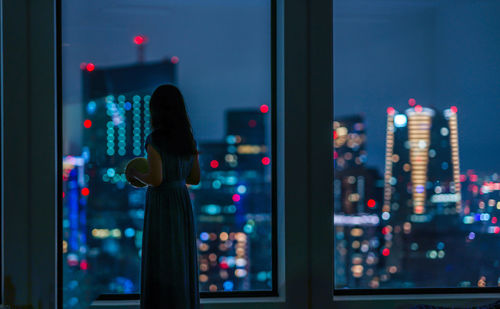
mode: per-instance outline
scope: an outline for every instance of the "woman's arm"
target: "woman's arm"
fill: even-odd
[[[147,157],[149,169],[148,173],[142,173],[134,169],[131,169],[131,176],[136,178],[140,181],[147,185],[158,186],[162,183],[162,166],[161,157],[159,153],[157,152],[155,148],[148,144],[147,149],[148,156]]]
[[[191,169],[190,173],[186,179],[186,182],[187,184],[196,185],[200,182],[200,167],[199,162],[198,155],[197,153],[193,161],[193,165]]]

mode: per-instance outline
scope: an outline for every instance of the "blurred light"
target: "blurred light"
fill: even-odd
[[[127,109],[127,111],[131,109],[132,108],[132,104],[131,103],[127,101],[126,103],[125,101],[124,107],[126,111]]]
[[[177,64],[179,61],[180,60],[179,57],[175,56],[172,56],[170,60],[172,64]]]
[[[252,119],[251,121],[250,119],[248,123],[249,127],[254,128],[257,124],[257,122],[256,121]]]
[[[89,189],[87,188],[82,188],[81,193],[83,196],[88,196],[89,194]]]
[[[492,217],[491,222],[494,224],[498,223],[497,222],[497,217]]]
[[[448,169],[448,165],[449,166],[447,162],[442,162],[441,167],[444,171],[445,170]]]
[[[92,63],[88,63],[86,66],[86,70],[90,72],[93,71],[94,71],[95,67],[96,66]]]
[[[458,110],[456,106],[452,106],[451,108],[450,106],[450,110],[454,113],[457,113]]]
[[[472,240],[475,238],[475,233],[474,232],[470,232],[468,236],[469,239]]]
[[[210,215],[215,215],[220,213],[220,206],[218,205],[213,204],[209,204],[204,207],[206,213]]]
[[[204,241],[207,241],[209,238],[209,234],[205,232],[202,232],[200,235],[200,239]]]
[[[93,114],[95,112],[96,108],[96,103],[94,101],[90,101],[87,105],[87,111],[89,114]]]
[[[270,158],[268,157],[263,157],[261,161],[263,165],[269,165],[270,163]]]
[[[422,185],[417,185],[416,188],[416,192],[419,193],[423,193],[424,191],[424,186]]]
[[[382,215],[382,219],[384,220],[388,220],[390,219],[390,215],[389,212],[383,212]]]
[[[415,111],[418,113],[422,112],[423,110],[422,106],[418,105],[416,106],[415,107]]]
[[[108,168],[107,173],[108,177],[114,177],[115,175],[115,170],[112,168]]]
[[[137,45],[141,45],[145,43],[146,43],[147,39],[146,37],[142,35],[137,35],[139,36],[135,36],[133,42]]]
[[[367,202],[367,206],[371,208],[375,207],[376,205],[376,201],[373,199],[369,199]]]
[[[257,275],[257,280],[260,281],[265,281],[267,276],[266,277],[266,272],[264,271],[260,271]]]
[[[88,119],[86,119],[83,124],[84,124],[85,129],[86,128],[90,128],[92,125],[92,121]]]
[[[224,291],[225,290],[230,291],[232,290],[234,286],[233,282],[229,281],[225,281],[223,284]]]
[[[236,142],[236,137],[233,135],[228,135],[226,138],[226,142],[229,144],[235,144]]]
[[[245,225],[244,225],[243,229],[245,233],[249,234],[253,232],[254,229],[252,225],[247,224]]]
[[[269,107],[266,105],[264,104],[260,106],[260,111],[263,113],[267,113],[269,111]]]
[[[363,231],[361,228],[355,228],[351,229],[351,233],[350,231],[351,236],[355,237],[359,237],[363,235],[364,232]]]
[[[387,107],[387,113],[390,115],[394,115],[395,113],[395,109],[393,107],[389,107],[388,109]]]
[[[402,114],[399,114],[394,117],[394,123],[396,127],[405,127],[407,123],[407,118],[406,116]]]
[[[214,180],[212,183],[212,187],[215,189],[220,189],[222,185],[222,183],[218,180]]]
[[[130,237],[129,238],[134,236],[135,234],[135,230],[133,228],[129,227],[130,228],[125,229],[124,233],[126,237]]]
[[[240,194],[242,194],[246,193],[247,189],[246,186],[242,185],[239,185],[237,188],[237,192]]]
[[[215,169],[216,168],[219,166],[219,162],[217,160],[213,160],[210,162],[210,166]]]
[[[241,198],[239,194],[235,194],[232,196],[232,200],[235,202],[239,202]]]
[[[386,249],[383,249],[382,254],[384,256],[388,256],[390,254],[390,250],[388,248],[384,248]]]
[[[238,278],[245,277],[247,275],[247,271],[244,269],[236,269],[235,272],[236,277],[240,277]]]
[[[80,268],[83,270],[87,270],[88,268],[88,262],[86,260],[82,260],[80,263]]]
[[[413,98],[411,98],[408,100],[408,104],[413,107],[414,105],[415,107],[416,102],[417,101]]]

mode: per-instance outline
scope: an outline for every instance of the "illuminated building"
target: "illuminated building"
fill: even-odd
[[[271,255],[271,198],[270,160],[266,137],[267,129],[267,110],[262,108],[258,110],[226,110],[226,129],[225,140],[199,143],[202,177],[199,185],[192,187],[192,198],[198,221],[200,265],[200,289],[208,291],[255,289],[266,289],[270,287]]]
[[[334,260],[336,272],[335,277],[335,285],[339,288],[346,287],[365,287],[373,286],[377,280],[379,272],[378,267],[380,256],[379,249],[383,244],[383,239],[379,233],[380,217],[380,212],[382,204],[382,196],[383,182],[377,170],[365,166],[366,157],[365,144],[366,139],[364,122],[362,116],[354,116],[334,120],[334,128],[334,192],[335,256]]]
[[[365,132],[365,125],[361,116],[355,116],[340,118],[334,121],[333,128],[334,148],[335,170],[338,171],[352,167],[364,165],[363,164],[366,160],[366,151],[364,150],[366,137]]]
[[[383,221],[382,232],[387,241],[386,272],[386,282],[381,286],[405,285],[409,287],[425,282],[426,278],[419,270],[425,265],[426,271],[438,273],[446,267],[450,269],[457,266],[461,259],[456,257],[461,255],[456,249],[463,245],[462,240],[456,236],[456,231],[462,228],[459,215],[461,211],[462,197],[460,178],[456,108],[447,109],[443,112],[417,105],[401,113],[392,108],[387,108],[386,155],[385,165],[383,213],[388,219]],[[391,266],[396,271],[390,273]],[[453,278],[451,273],[446,280]]]
[[[398,113],[392,108],[388,108],[386,148],[386,166],[384,178],[384,202],[383,211],[390,211],[401,206],[403,210],[398,213],[408,213],[407,209],[411,208],[410,213],[418,216],[413,216],[414,220],[427,220],[425,214],[452,214],[460,211],[461,192],[458,147],[458,139],[456,113],[456,108],[448,109],[440,114],[429,108],[418,106],[408,109],[404,114]],[[451,210],[450,205],[456,206]]]
[[[81,148],[82,154],[86,161],[84,183],[88,189],[87,204],[87,223],[79,228],[85,233],[88,240],[89,266],[88,270],[90,277],[97,281],[91,285],[100,293],[138,293],[140,288],[140,264],[144,210],[145,189],[136,189],[128,185],[124,173],[124,168],[129,160],[138,156],[145,156],[144,141],[151,131],[150,126],[149,104],[150,96],[156,87],[162,84],[175,82],[176,65],[169,61],[164,61],[113,67],[102,67],[90,63],[82,67],[82,85],[83,115]]]

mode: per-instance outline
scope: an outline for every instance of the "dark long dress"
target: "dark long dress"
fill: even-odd
[[[161,156],[163,171],[163,180],[161,185],[157,187],[147,186],[142,247],[141,276],[141,292],[140,309],[199,309],[198,263],[196,241],[195,235],[196,231],[192,205],[185,181],[191,170],[194,157],[184,159],[168,152],[168,148],[163,139],[154,132],[147,137],[144,148],[149,143]]]

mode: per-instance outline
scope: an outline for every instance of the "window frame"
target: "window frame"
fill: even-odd
[[[3,200],[4,194],[3,185],[4,181],[3,174],[4,167],[3,166],[4,162],[3,158],[4,150],[4,128],[3,130],[4,122],[3,113],[4,107],[3,92],[3,69],[4,65],[3,58],[3,0],[0,0],[0,303],[3,303],[5,297],[4,294],[4,259],[4,226],[3,222],[4,214],[4,204]]]
[[[416,301],[426,300],[426,304],[440,306],[463,306],[465,301],[468,300],[467,305],[477,306],[485,304],[485,301],[489,303],[500,298],[500,287],[470,288],[427,288],[373,289],[336,289],[334,283],[333,296],[334,302],[340,303],[341,308],[345,306],[351,308],[364,308],[367,301],[376,302],[376,308],[391,308],[403,305],[414,305]],[[332,54],[335,58],[335,47],[333,47]],[[332,29],[334,28],[333,24],[334,14],[332,14]],[[336,102],[333,98],[333,107]],[[333,31],[332,33],[332,46],[333,44]],[[331,194],[333,198],[333,187]],[[331,0],[332,3],[337,0]],[[332,63],[332,69],[335,64]],[[332,282],[335,283],[335,277]],[[333,6],[331,11],[334,12]]]
[[[368,295],[340,296],[333,292],[333,232],[333,215],[333,182],[333,173],[323,171],[333,166],[331,158],[331,123],[333,119],[333,94],[332,33],[332,1],[306,0],[276,0],[276,105],[277,125],[276,152],[278,217],[278,297],[214,299],[202,299],[204,309],[228,309],[237,306],[242,309],[315,308],[391,308],[417,301],[438,305],[470,305],[500,298],[500,294],[469,293],[461,294]],[[3,185],[5,274],[16,286],[16,305],[35,303],[48,308],[62,308],[62,292],[58,287],[62,273],[57,271],[60,244],[56,229],[58,212],[56,201],[62,188],[56,177],[62,169],[60,142],[61,127],[56,120],[61,118],[61,110],[56,103],[61,97],[61,88],[57,81],[60,48],[57,44],[57,0],[38,0],[34,1],[3,1],[3,36],[4,68],[3,92],[4,106],[4,156]],[[102,301],[92,307],[137,308],[138,301]],[[26,153],[24,149],[29,142],[38,147],[36,152]],[[17,164],[20,160],[31,163],[31,169]],[[27,195],[37,196],[27,201]]]
[[[277,98],[276,59],[276,50],[277,0],[269,0],[270,8],[270,28],[271,34],[270,38],[271,90],[271,163],[271,170],[272,180],[271,184],[272,248],[272,268],[273,272],[272,285],[272,290],[258,291],[210,292],[200,292],[200,299],[248,298],[258,298],[279,297],[278,291],[279,287],[278,278],[281,272],[278,266],[278,203],[277,191],[278,187],[277,174],[277,112]],[[57,109],[58,113],[57,122],[62,125],[62,79],[64,78],[62,72],[62,0],[55,0],[56,29],[57,69]],[[136,293],[129,294],[100,294],[94,303],[98,305],[104,302],[134,302],[139,300],[140,295]],[[58,256],[62,258],[62,229],[63,207],[62,194],[58,194],[57,204],[58,238]],[[62,259],[59,259],[57,267],[58,271],[58,290],[61,291],[59,302],[62,302],[63,265]],[[57,133],[58,153],[62,158],[62,128]],[[62,179],[62,163],[58,163],[60,172],[57,177],[58,183],[58,191],[62,193]]]

